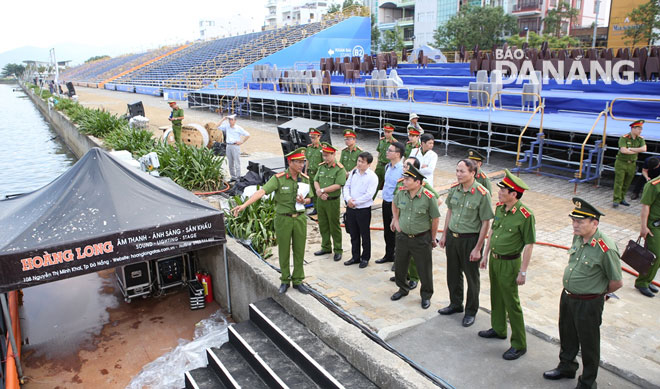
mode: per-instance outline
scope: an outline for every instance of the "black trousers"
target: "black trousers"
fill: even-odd
[[[392,202],[382,201],[382,213],[384,230],[385,250],[385,258],[389,260],[394,260],[395,254],[396,241],[396,237],[395,232],[392,231],[390,227],[393,218],[392,209]]]
[[[369,261],[371,256],[371,247],[370,230],[369,230],[371,218],[371,207],[361,209],[347,208],[346,213],[346,224],[348,228],[351,239],[352,250],[352,259],[363,261]],[[362,253],[360,256],[360,245],[362,245]]]

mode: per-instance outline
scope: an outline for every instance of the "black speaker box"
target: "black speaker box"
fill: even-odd
[[[146,117],[144,107],[142,101],[138,101],[138,102],[130,104],[127,104],[128,107],[129,119],[136,116],[141,116]]]
[[[74,95],[76,95],[76,92],[74,86],[72,82],[68,82],[67,81],[66,86],[68,90],[68,96],[71,97]]]

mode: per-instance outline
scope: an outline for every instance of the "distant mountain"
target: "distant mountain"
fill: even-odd
[[[137,50],[132,50],[131,48],[119,46],[111,47],[98,47],[69,43],[59,44],[54,46],[57,61],[71,60],[71,65],[77,65],[82,63],[91,57],[102,55],[114,56],[136,52],[143,52],[147,49]],[[26,46],[0,53],[0,69],[9,63],[15,63],[20,64],[25,60],[49,61],[50,57],[50,48],[42,48],[31,46]]]

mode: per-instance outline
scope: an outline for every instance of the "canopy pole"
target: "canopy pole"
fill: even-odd
[[[1,305],[5,322],[7,325],[7,332],[10,342],[12,349],[13,355],[17,369],[19,380],[23,381],[23,373],[22,368],[14,335],[13,331],[13,327],[7,301],[7,294],[3,292],[0,301]]]
[[[228,263],[227,254],[226,243],[224,243],[223,246],[224,265],[225,275],[225,279],[226,287],[228,314],[232,314],[231,302],[230,291],[229,281],[228,268]]]

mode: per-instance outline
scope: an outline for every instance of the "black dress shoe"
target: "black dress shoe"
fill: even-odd
[[[636,287],[639,291],[639,292],[645,296],[650,297],[655,297],[655,294],[651,291],[649,287]]]
[[[395,271],[395,265],[393,264],[391,268],[391,271]]]
[[[649,284],[648,288],[654,293],[658,293],[659,289],[654,285],[653,284]]]
[[[349,260],[344,262],[344,265],[349,266],[349,265],[358,264],[360,263],[360,260],[355,259],[351,259]]]
[[[375,263],[380,264],[388,262],[394,262],[394,260],[393,258],[391,259],[387,257],[383,257],[383,258],[376,260]]]
[[[361,260],[363,261],[360,261],[359,268],[364,268],[368,266],[368,262],[370,261]]]
[[[575,378],[575,372],[571,373],[563,372],[556,368],[551,370],[550,370],[543,373],[543,378],[550,380],[558,380],[562,378],[567,378],[571,379]]]
[[[333,260],[336,262],[341,260],[342,258],[342,254],[340,253],[335,253],[333,257]]]
[[[400,291],[396,291],[391,297],[392,302],[393,301],[396,301],[407,295]]]
[[[478,336],[485,338],[507,339],[507,336],[500,336],[493,328],[489,328],[491,329],[480,331],[478,332]]]
[[[328,254],[332,253],[331,252],[331,251],[320,250],[313,253],[315,254],[313,255],[318,256]]]
[[[428,309],[430,307],[431,303],[430,304],[430,299],[422,299],[421,301],[421,305],[422,309]]]
[[[631,205],[624,200],[623,199],[620,203],[621,205],[625,206],[629,206]]]
[[[411,290],[415,289],[417,287],[418,283],[417,281],[410,280],[409,282],[408,280],[408,285]]]
[[[442,315],[451,315],[451,314],[463,312],[463,308],[461,307],[454,307],[450,305],[444,308],[438,310],[438,313]]]
[[[612,207],[614,208],[618,208],[619,204],[620,203],[613,202]]]
[[[299,284],[297,285],[293,285],[293,288],[297,289],[300,293],[304,294],[308,294],[309,293],[309,289],[303,284]]]
[[[462,325],[465,327],[468,327],[474,324],[475,320],[475,316],[467,315],[465,315],[462,321]]]
[[[504,353],[502,357],[506,360],[513,360],[517,359],[526,353],[526,349],[524,349],[518,350],[512,347],[511,347]]]
[[[316,209],[312,209],[314,210],[307,215],[317,215],[317,211]]]
[[[395,282],[396,281],[396,277],[395,276],[391,276],[393,277],[389,277],[391,278],[389,279],[391,282]]]
[[[289,287],[289,284],[281,284],[278,290],[279,295],[280,294],[285,294]]]

